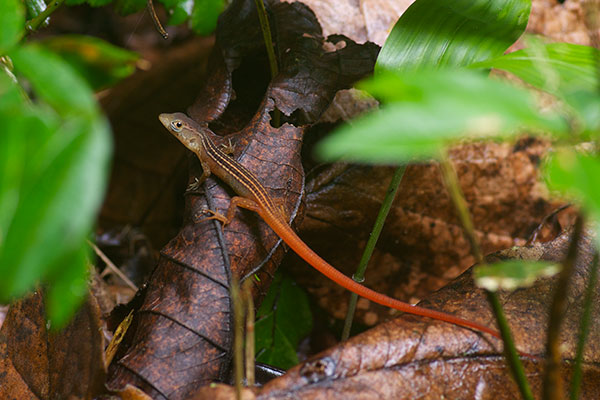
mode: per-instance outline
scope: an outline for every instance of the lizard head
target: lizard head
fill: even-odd
[[[200,131],[202,128],[198,126],[193,120],[182,113],[163,113],[159,115],[159,119],[166,129],[191,151],[196,152],[200,150],[202,146],[202,140]]]

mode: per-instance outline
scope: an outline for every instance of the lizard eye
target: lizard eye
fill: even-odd
[[[183,124],[181,120],[175,120],[171,122],[171,127],[174,131],[179,132],[182,130]]]

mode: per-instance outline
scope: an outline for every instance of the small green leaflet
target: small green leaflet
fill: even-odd
[[[283,274],[278,271],[268,293],[263,302],[258,312],[255,327],[257,361],[287,370],[298,363],[296,351],[299,342],[310,333],[312,326],[312,316],[307,295],[302,289],[297,286],[289,276]]]
[[[554,263],[525,260],[510,260],[489,265],[477,266],[474,272],[474,277],[477,285],[491,291],[496,291],[500,289],[509,290],[531,286],[537,278],[551,276],[559,271],[559,265]]]

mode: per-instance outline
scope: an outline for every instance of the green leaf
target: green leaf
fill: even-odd
[[[165,7],[169,12],[170,17],[168,23],[170,25],[178,25],[184,22],[189,19],[192,15],[192,11],[194,6],[194,0],[161,0]]]
[[[98,7],[103,6],[108,4],[113,0],[87,0],[88,4],[93,7]]]
[[[600,96],[598,91],[582,90],[578,90],[567,94],[562,98],[576,111],[578,119],[575,128],[579,131],[583,139],[588,141],[590,136],[597,138],[600,134]]]
[[[500,289],[509,290],[531,286],[538,278],[551,276],[558,272],[560,268],[558,264],[546,262],[526,260],[509,260],[489,265],[476,266],[474,273],[474,277],[477,285],[491,291],[496,291]]]
[[[40,282],[49,284],[48,313],[55,327],[62,325],[82,299],[85,288],[88,264],[86,241],[102,199],[106,185],[110,147],[110,138],[107,121],[100,117],[90,91],[86,88],[73,98],[80,100],[84,105],[73,103],[71,97],[55,99],[56,82],[50,82],[50,88],[43,88],[44,80],[31,79],[38,101],[34,103],[27,101],[24,93],[10,76],[0,71],[0,124],[3,128],[0,138],[0,277],[0,303],[4,303],[27,292]],[[62,68],[62,62],[46,58],[45,53],[37,49],[16,51],[19,66],[24,66],[28,76],[35,73],[34,60],[46,61],[37,68],[59,71],[57,76],[68,83],[74,77],[67,77],[70,71]],[[60,108],[60,116],[44,102],[46,98]]]
[[[93,97],[93,93],[83,79],[62,59],[36,44],[30,44],[17,49],[10,53],[17,73],[23,75],[31,84],[39,96],[61,114],[95,115],[97,111],[97,106]]]
[[[100,205],[106,184],[110,149],[110,139],[107,122],[100,119],[90,121],[74,117],[57,126],[35,117],[13,115],[0,114],[0,123],[7,127],[2,138],[13,143],[10,147],[19,149],[18,153],[10,156],[3,166],[14,177],[9,189],[17,199],[16,207],[12,204],[13,212],[0,247],[0,303],[11,297],[22,295],[38,281],[65,269],[61,273],[68,274],[71,267],[81,271],[82,266],[69,263],[72,258],[65,255],[77,253],[91,229],[96,212]],[[6,191],[3,183],[1,193]],[[8,174],[4,171],[0,176]]]
[[[6,68],[2,68],[0,63],[0,109],[5,109],[18,108],[20,109],[25,98],[23,93],[17,85],[14,75]]]
[[[515,75],[524,81],[540,89],[556,94],[565,94],[583,89],[594,90],[599,87],[598,64],[600,57],[600,51],[592,47],[565,43],[540,44],[530,40],[531,47],[507,54],[491,59],[472,64],[469,68],[494,68],[507,71]]]
[[[555,190],[572,199],[576,200],[580,204],[597,219],[600,218],[600,186],[598,183],[598,177],[600,177],[600,157],[596,155],[579,153],[572,149],[563,149],[551,155],[544,166],[544,172],[547,184],[550,189]]]
[[[255,326],[257,361],[266,363],[283,369],[287,369],[298,363],[296,349],[301,339],[308,335],[312,328],[312,317],[307,296],[303,290],[296,286],[289,276],[284,276],[278,272],[258,312]]]
[[[58,264],[62,267],[54,271],[53,275],[48,278],[53,283],[45,293],[45,298],[47,317],[50,322],[50,326],[55,330],[61,329],[68,322],[84,299],[88,292],[89,258],[90,247],[84,239],[78,246],[74,246],[74,251],[70,253],[65,254]]]
[[[438,70],[432,71],[393,73],[382,73],[363,83],[362,87],[388,103],[379,110],[356,120],[353,124],[341,127],[317,146],[318,154],[327,159],[345,158],[360,161],[380,163],[403,162],[419,159],[437,158],[448,144],[461,139],[505,138],[522,133],[521,129],[548,130],[563,132],[568,129],[566,123],[558,118],[545,116],[538,112],[531,96],[527,91],[502,81],[490,79],[479,73],[465,70]]]
[[[0,0],[0,56],[3,55],[19,41],[22,36],[25,23],[25,9],[19,0]]]
[[[201,35],[208,35],[214,31],[216,27],[218,17],[223,10],[225,5],[224,0],[195,0],[194,6],[192,11],[191,20],[191,28],[197,33]]]
[[[429,68],[462,66],[501,55],[506,49],[516,41],[525,30],[531,6],[530,0],[416,0],[406,11],[397,22],[382,49],[377,61],[376,69],[395,69],[403,71],[425,67]]]
[[[147,0],[117,0],[116,5],[115,3],[115,8],[119,14],[124,15],[128,15],[139,11],[143,9],[147,4]]]
[[[100,39],[85,36],[69,35],[62,35],[50,38],[40,42],[48,49],[59,55],[69,63],[71,67],[79,73],[88,83],[92,88],[96,90],[113,85],[120,80],[132,74],[135,70],[135,65],[138,58],[137,54],[114,46]]]

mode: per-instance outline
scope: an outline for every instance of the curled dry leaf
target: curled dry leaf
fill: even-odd
[[[404,316],[372,329],[316,356],[306,362],[291,369],[287,374],[268,383],[257,392],[257,399],[293,398],[298,399],[386,399],[409,398],[429,399],[450,398],[479,398],[512,399],[518,396],[518,390],[500,353],[501,343],[465,329],[439,322]],[[501,294],[501,301],[514,335],[517,347],[522,351],[541,356],[544,352],[548,310],[556,278],[541,279],[530,288]],[[566,362],[574,357],[581,313],[581,304],[592,259],[593,250],[590,238],[586,237],[581,241],[574,274],[567,300],[568,306],[562,326],[561,338],[564,348],[563,375],[568,381],[573,364]],[[456,314],[491,326],[493,318],[482,292],[474,286],[470,270],[452,283],[428,298],[422,305]],[[593,314],[584,356],[581,398],[598,398],[600,394],[600,293],[596,292],[593,302]],[[488,257],[488,262],[514,256],[558,262],[564,258],[570,237],[564,234],[552,242],[537,245],[537,251],[513,249],[508,252],[499,252]],[[525,372],[536,396],[540,395],[544,364],[542,359],[524,359]]]
[[[0,330],[0,399],[91,399],[102,392],[105,373],[103,350],[103,337],[101,332],[100,311],[94,299],[91,295],[67,327],[56,333],[48,331],[42,295],[40,291],[14,303],[10,308],[5,321]]]
[[[229,287],[231,275],[242,278],[262,267],[253,278],[255,296],[264,291],[283,256],[281,241],[269,227],[249,212],[239,212],[236,219],[222,230],[221,223],[206,220],[205,209],[226,210],[230,201],[230,191],[213,178],[208,178],[201,193],[187,193],[183,228],[162,250],[160,260],[148,284],[143,304],[137,312],[124,348],[112,364],[108,386],[113,390],[119,390],[129,383],[140,387],[154,398],[186,399],[202,384],[227,378],[231,353],[232,329]],[[252,1],[235,1],[221,16],[217,33],[217,41],[209,69],[211,73],[206,86],[188,112],[200,123],[210,123],[209,127],[221,134],[228,134],[234,147],[234,157],[252,171],[292,219],[302,214],[303,169],[299,155],[305,126],[317,120],[337,91],[372,71],[378,48],[374,44],[360,45],[339,36],[327,39],[335,43],[345,42],[343,48],[331,52],[324,49],[320,28],[312,12],[300,3],[271,3],[271,12],[281,56],[280,74],[268,86],[256,87],[266,67],[262,54],[264,47]],[[277,108],[288,122],[275,129],[271,123],[271,115]],[[200,163],[192,156],[190,182],[201,176]],[[235,86],[237,73],[248,77]],[[213,135],[217,143],[228,143],[221,136]]]

